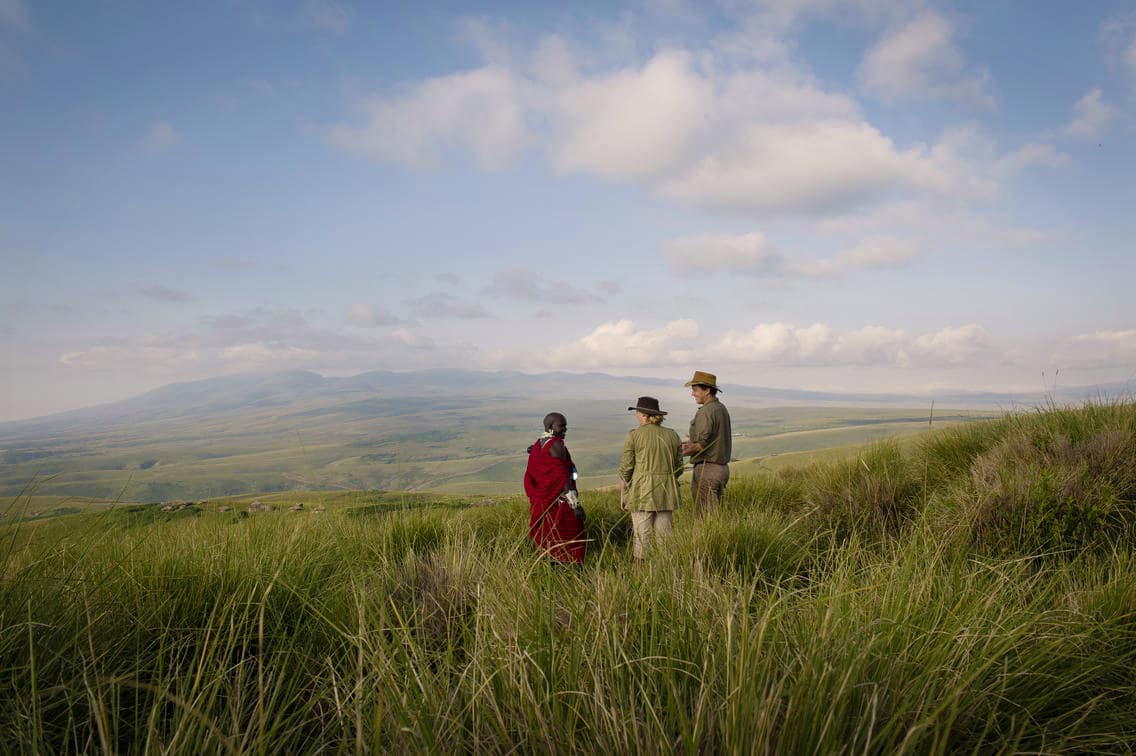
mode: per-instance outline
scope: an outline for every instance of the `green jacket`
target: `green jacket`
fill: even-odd
[[[674,430],[648,423],[631,430],[627,435],[623,447],[619,473],[622,480],[628,484],[624,497],[624,506],[631,511],[665,511],[677,509],[679,501],[679,490],[677,482],[683,471],[683,461],[679,436]]]
[[[692,443],[700,443],[703,449],[690,460],[695,463],[702,462],[710,462],[727,465],[731,460],[732,450],[732,432],[730,415],[724,405],[715,397],[710,397],[706,403],[700,406],[690,424],[689,438]]]

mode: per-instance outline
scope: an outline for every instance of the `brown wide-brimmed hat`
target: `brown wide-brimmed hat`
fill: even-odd
[[[660,416],[664,416],[668,413],[659,409],[659,399],[648,396],[643,396],[638,398],[636,406],[628,407],[629,411],[633,410],[641,412],[648,415]]]
[[[719,390],[723,390],[716,384],[716,375],[701,371],[695,371],[692,379],[683,385],[689,387],[695,385],[702,385]]]

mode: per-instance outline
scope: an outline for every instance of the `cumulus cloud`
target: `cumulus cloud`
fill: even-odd
[[[771,67],[729,64],[721,52],[666,47],[640,63],[609,68],[578,60],[583,54],[561,37],[542,37],[533,56],[509,55],[482,41],[488,65],[417,82],[399,92],[372,98],[361,105],[367,116],[363,124],[339,124],[326,131],[331,144],[371,158],[423,169],[466,154],[488,169],[505,168],[530,147],[539,149],[554,170],[633,182],[676,202],[718,209],[746,210],[769,215],[832,214],[869,206],[896,195],[929,194],[935,196],[990,197],[999,177],[990,172],[998,156],[983,155],[981,161],[959,149],[961,130],[947,133],[937,144],[898,145],[867,121],[853,97],[826,89],[807,73],[787,64]],[[939,31],[938,55],[949,60],[957,53],[948,21],[931,13],[921,23]],[[923,77],[940,69],[928,61],[913,61]],[[875,60],[903,59],[902,54],[881,47]],[[492,34],[492,28],[480,25],[479,39]],[[962,64],[945,67],[962,76]]]
[[[557,304],[570,304],[591,303],[601,301],[594,294],[567,283],[549,280],[540,274],[524,268],[517,267],[498,271],[483,292],[491,296],[515,300]]]
[[[190,293],[179,289],[158,285],[142,287],[139,292],[148,299],[161,302],[174,302],[178,303],[191,301],[193,297]]]
[[[877,270],[901,267],[919,255],[919,244],[909,240],[893,238],[877,238],[863,241],[856,245],[840,252],[830,258],[811,263],[802,264],[794,269],[802,275],[813,277],[838,277],[861,270]]]
[[[686,319],[673,321],[657,329],[640,329],[629,319],[600,324],[590,333],[576,341],[553,348],[539,358],[549,367],[566,368],[637,367],[689,362],[693,355],[691,348],[700,331],[696,321]]]
[[[721,273],[759,277],[791,278],[806,277],[815,278],[838,277],[857,271],[886,269],[902,266],[918,255],[918,244],[912,241],[888,237],[870,238],[839,252],[832,257],[811,262],[791,262],[758,231],[740,235],[710,234],[673,240],[663,243],[663,254],[677,273],[688,276],[697,276]]]
[[[793,366],[850,365],[888,365],[902,368],[936,366],[944,367],[964,364],[989,348],[989,337],[985,330],[975,324],[959,327],[947,327],[938,332],[912,337],[901,330],[877,326],[867,326],[855,331],[839,332],[822,323],[801,327],[781,323],[759,324],[747,332],[729,332],[709,350],[711,359]]]
[[[919,336],[913,342],[913,353],[925,363],[943,365],[959,365],[971,362],[974,357],[988,350],[991,346],[989,333],[978,324],[972,323],[963,326],[947,327],[937,332]]]
[[[333,145],[367,157],[399,163],[412,167],[433,167],[456,151],[466,150],[473,154],[481,166],[487,169],[504,168],[529,140],[522,89],[524,85],[508,68],[488,66],[481,69],[425,80],[400,97],[373,99],[363,107],[369,116],[362,126],[339,125],[329,129],[328,136]]]
[[[1055,168],[1067,165],[1070,160],[1068,155],[1057,149],[1054,145],[1047,143],[1029,143],[997,160],[994,165],[994,170],[996,174],[1006,177],[1015,176],[1031,166],[1037,166]]]
[[[712,341],[701,338],[698,322],[688,319],[671,321],[658,328],[641,328],[628,318],[601,324],[580,339],[555,347],[536,357],[542,367],[602,369],[683,365],[699,362],[746,365],[807,366],[886,366],[902,368],[950,368],[978,364],[991,356],[991,341],[988,332],[977,324],[946,327],[938,331],[913,336],[900,329],[871,325],[853,331],[840,331],[822,323],[800,326],[780,322],[760,323],[745,331],[732,330]]]
[[[1104,100],[1100,88],[1094,88],[1075,104],[1073,118],[1065,130],[1065,134],[1071,138],[1086,140],[1097,139],[1103,135],[1117,116],[1117,111],[1116,107]]]
[[[1058,346],[1053,356],[1053,364],[1062,367],[1094,369],[1099,368],[1131,367],[1136,361],[1136,330],[1103,330],[1090,333],[1077,335]]]
[[[409,311],[423,318],[441,318],[474,319],[490,317],[490,312],[477,303],[465,301],[449,293],[435,292],[415,299],[409,300],[405,303]]]
[[[749,41],[715,36],[701,49],[672,39],[642,58],[642,47],[607,46],[593,35],[584,42],[564,34],[542,36],[525,49],[513,30],[480,18],[465,24],[462,33],[484,57],[485,65],[391,88],[363,102],[364,119],[330,127],[326,133],[331,144],[366,157],[420,169],[469,158],[487,169],[503,169],[523,157],[542,159],[552,171],[630,183],[678,205],[741,213],[763,223],[804,218],[821,222],[913,200],[955,217],[955,228],[979,226],[1012,181],[1028,168],[1062,166],[1069,158],[1051,143],[999,146],[975,125],[953,128],[927,141],[900,141],[873,124],[852,95],[823,84],[788,54],[773,61],[733,49]],[[791,45],[791,26],[808,17],[840,19],[867,29],[887,29],[863,61],[859,74],[865,87],[894,98],[926,94],[993,104],[982,74],[963,56],[953,22],[920,0],[904,3],[869,0],[757,0],[727,10],[741,37],[764,29]],[[877,227],[857,238],[903,235],[933,240],[933,234]],[[1022,238],[1040,236],[1013,228],[988,234]],[[854,247],[857,239],[842,239],[841,244]],[[851,261],[830,261],[838,269]]]
[[[676,272],[686,275],[704,275],[723,272],[754,276],[778,276],[784,274],[785,260],[759,231],[741,235],[709,234],[672,240],[664,243],[663,248],[664,255]]]
[[[993,108],[996,102],[988,90],[987,74],[968,69],[963,55],[956,44],[954,26],[946,17],[932,10],[924,10],[906,24],[885,35],[866,55],[857,73],[861,84],[868,90],[888,100],[927,96],[948,97],[979,107]]]
[[[396,324],[401,322],[400,318],[386,308],[379,308],[365,304],[353,304],[348,311],[348,321],[354,325],[364,327],[381,327]]]
[[[181,138],[169,122],[159,121],[152,125],[143,142],[143,148],[152,153],[158,153],[165,152],[177,145],[181,142]]]
[[[866,123],[846,121],[826,121],[793,125],[752,125],[734,142],[705,156],[680,176],[666,182],[662,188],[664,195],[697,205],[755,210],[770,213],[827,213],[858,208],[902,191],[948,190],[950,176],[919,148],[900,152],[888,138]]]
[[[565,172],[580,171],[611,178],[649,178],[659,175],[684,158],[711,105],[713,93],[708,81],[691,71],[687,52],[667,51],[657,55],[640,69],[626,69],[607,76],[581,81],[554,93],[552,110],[561,133],[551,148],[553,163],[558,170]]]

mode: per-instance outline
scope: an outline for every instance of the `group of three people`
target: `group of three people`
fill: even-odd
[[[621,508],[631,514],[635,559],[643,559],[653,532],[656,539],[670,534],[672,515],[680,500],[678,481],[684,471],[684,457],[692,458],[692,499],[699,519],[719,500],[728,481],[732,436],[729,412],[716,396],[720,390],[715,375],[697,370],[686,384],[699,408],[691,422],[688,440],[681,442],[677,433],[662,424],[667,412],[661,410],[657,398],[642,396],[629,411],[635,411],[639,425],[628,433],[623,446],[619,471]],[[544,434],[530,447],[523,488],[530,500],[529,533],[537,548],[557,562],[582,563],[586,549],[585,516],[579,501],[575,467],[564,442],[568,424],[564,415],[555,411],[544,418]]]

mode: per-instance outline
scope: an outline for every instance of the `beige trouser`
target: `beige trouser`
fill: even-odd
[[[633,528],[634,540],[634,557],[641,560],[648,549],[650,535],[653,528],[656,538],[656,544],[660,538],[668,537],[672,530],[672,511],[641,511],[630,513]]]
[[[692,480],[692,497],[697,517],[701,518],[718,504],[729,478],[729,465],[706,462],[696,464],[693,469]]]

